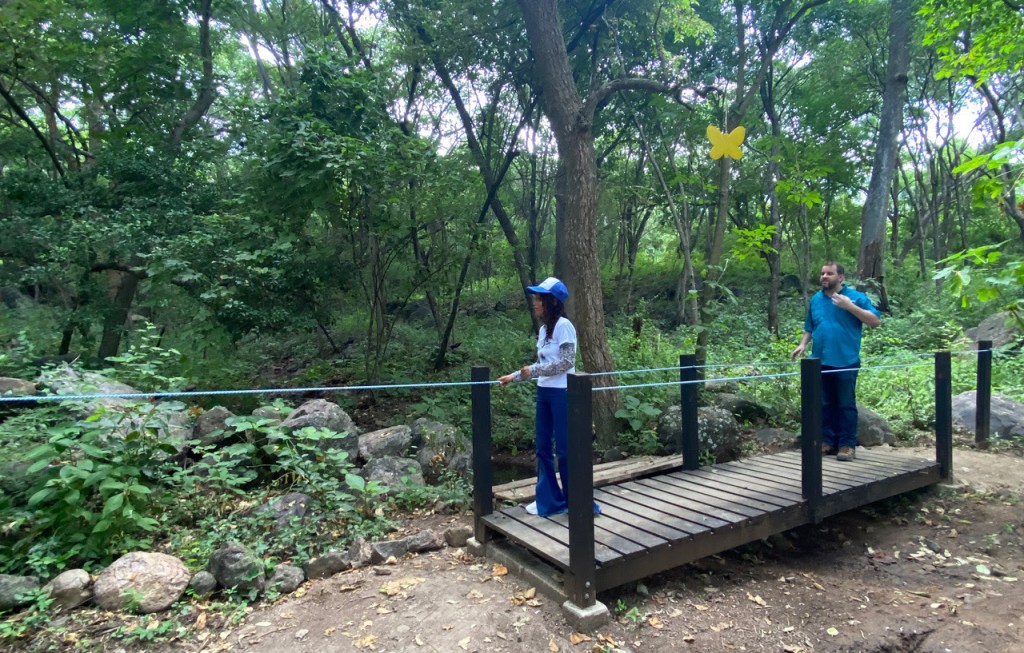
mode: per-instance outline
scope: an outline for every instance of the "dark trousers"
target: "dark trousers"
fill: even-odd
[[[563,512],[567,509],[567,496],[566,492],[568,477],[567,453],[568,445],[568,419],[567,390],[563,388],[538,387],[536,406],[536,434],[535,438],[538,474],[537,472],[536,496],[538,515],[546,516]]]
[[[834,367],[822,365],[823,411],[823,443],[833,448],[856,447],[857,443],[858,416],[855,392],[859,365],[848,367]]]

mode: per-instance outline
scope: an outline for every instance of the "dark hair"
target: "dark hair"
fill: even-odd
[[[835,261],[826,261],[823,265],[823,267],[828,266],[834,266],[838,275],[842,275],[845,276],[845,271],[843,265]]]
[[[555,326],[560,318],[564,315],[564,307],[563,303],[551,294],[536,294],[543,306],[543,321],[546,329],[545,338],[545,342],[549,341],[552,339]]]

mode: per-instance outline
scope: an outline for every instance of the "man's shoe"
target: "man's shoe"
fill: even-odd
[[[851,447],[841,447],[837,455],[837,461],[854,461],[856,456],[855,452],[855,448]]]
[[[823,456],[831,456],[837,454],[837,450],[830,445],[822,443],[821,448],[821,452]]]

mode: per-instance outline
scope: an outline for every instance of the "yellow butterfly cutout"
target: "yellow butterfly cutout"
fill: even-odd
[[[742,152],[740,147],[745,137],[745,128],[741,126],[736,127],[733,131],[727,134],[724,133],[714,125],[707,126],[707,137],[711,141],[712,147],[710,154],[711,158],[717,160],[724,156],[728,156],[734,159],[738,160],[742,158]]]

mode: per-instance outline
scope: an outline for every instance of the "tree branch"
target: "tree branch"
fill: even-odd
[[[203,75],[199,94],[192,106],[182,117],[172,132],[170,143],[172,150],[177,152],[180,148],[183,139],[186,132],[197,124],[207,112],[217,97],[214,83],[212,50],[210,39],[211,0],[202,0],[199,30],[200,36],[200,53],[202,60]]]
[[[669,85],[658,81],[641,78],[620,78],[607,83],[595,89],[585,101],[581,113],[583,118],[588,124],[592,121],[597,108],[610,96],[618,92],[628,90],[643,90],[651,92],[667,94],[672,96],[682,103],[678,96],[679,87]]]
[[[41,131],[5,86],[0,81],[0,94],[7,102],[12,109],[32,131],[43,146],[50,158],[56,171],[61,177],[65,177],[65,171],[48,137],[44,134]]]

